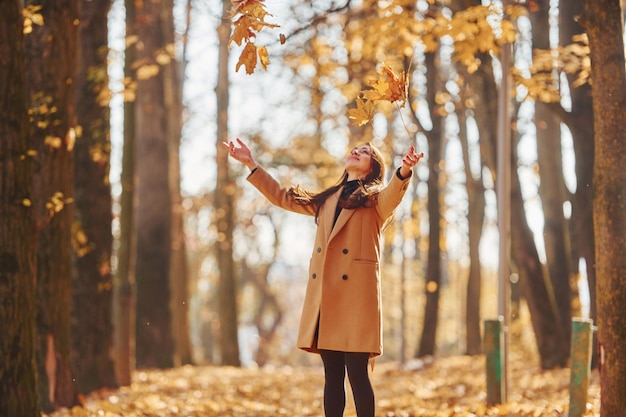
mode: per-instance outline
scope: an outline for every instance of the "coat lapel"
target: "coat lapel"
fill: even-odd
[[[354,212],[356,210],[347,209],[343,209],[340,214],[328,238],[327,242],[330,242],[338,233],[345,225]]]
[[[330,237],[333,227],[333,223],[334,215],[341,191],[339,190],[330,196],[329,196],[324,205],[323,213],[324,219],[324,238],[327,243],[330,239]]]

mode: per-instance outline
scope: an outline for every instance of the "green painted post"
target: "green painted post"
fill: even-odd
[[[572,325],[571,353],[570,362],[570,381],[569,392],[570,396],[568,417],[580,417],[585,414],[588,395],[589,379],[591,360],[593,335],[592,330],[593,321],[589,319],[577,318],[572,318]]]
[[[503,376],[503,356],[504,341],[503,326],[504,320],[502,316],[495,320],[485,320],[484,325],[484,347],[486,360],[487,392],[487,405],[492,405],[501,404],[506,397],[505,390],[505,382]]]

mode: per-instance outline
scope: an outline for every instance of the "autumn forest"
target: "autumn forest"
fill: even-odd
[[[381,269],[385,352],[371,368],[379,416],[620,416],[626,408],[626,231],[626,64],[624,50],[624,2],[617,0],[0,0],[0,417],[69,416],[321,416],[323,382],[320,358],[295,348],[315,221],[274,207],[245,180],[251,171],[232,160],[223,144],[242,137],[263,167],[281,183],[319,191],[337,183],[347,149],[369,141],[384,153],[388,181],[410,145],[423,152],[405,196],[384,231]],[[490,384],[491,327],[496,321],[496,368],[499,384],[496,400]],[[580,340],[576,323],[591,323],[590,342]],[[572,401],[574,384],[585,389],[580,411]],[[588,344],[582,371],[573,352]],[[591,374],[591,383],[572,375]]]

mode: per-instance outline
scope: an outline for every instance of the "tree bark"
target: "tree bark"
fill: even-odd
[[[560,323],[557,319],[557,310],[550,281],[543,269],[531,231],[526,220],[518,170],[514,169],[511,175],[511,246],[512,258],[518,270],[522,290],[528,306],[534,331],[542,369],[551,369],[565,366],[567,358],[563,356],[563,350],[567,348],[569,341],[565,340]],[[515,166],[516,155],[513,155],[511,166]]]
[[[41,10],[45,24],[34,28],[32,33],[26,37],[26,73],[30,81],[29,86],[31,129],[38,168],[34,177],[35,197],[33,202],[38,231],[37,240],[37,279],[39,351],[38,361],[41,404],[44,411],[64,406],[70,407],[76,403],[76,388],[71,367],[71,341],[70,320],[72,263],[71,232],[73,213],[74,146],[76,141],[74,89],[77,49],[77,27],[75,23],[79,21],[79,4],[77,0],[66,0],[58,1],[46,0],[42,2],[27,1],[28,4],[43,6]]]
[[[135,331],[136,307],[135,298],[136,290],[135,267],[136,262],[135,203],[135,162],[136,158],[135,105],[136,82],[125,85],[124,102],[124,137],[122,155],[120,210],[120,228],[119,247],[117,252],[118,264],[113,291],[113,313],[115,357],[115,370],[117,381],[120,385],[127,386],[131,384],[131,374],[135,364]],[[126,23],[126,37],[132,39],[137,35],[135,21],[136,17],[135,4],[134,0],[125,1]],[[136,80],[135,70],[133,66],[136,58],[135,43],[131,43],[125,50],[125,80]]]
[[[82,3],[80,26],[80,37],[79,63],[76,78],[77,109],[76,114],[78,125],[82,127],[82,133],[77,140],[75,150],[75,231],[73,241],[74,252],[73,335],[73,359],[78,391],[85,395],[102,387],[117,387],[111,353],[113,342],[113,332],[111,320],[112,290],[111,257],[112,243],[112,200],[109,179],[110,157],[110,120],[107,67],[108,39],[107,15],[111,4],[110,0],[95,0]]]
[[[594,196],[593,201],[596,253],[598,326],[600,383],[602,392],[600,414],[604,416],[621,415],[626,408],[626,363],[623,359],[626,355],[626,323],[623,319],[625,312],[626,287],[625,282],[626,256],[626,172],[623,167],[626,156],[626,142],[623,137],[626,130],[626,80],[622,12],[619,0],[585,0],[582,21],[589,37],[592,67],[591,67],[595,138]]]
[[[182,126],[182,91],[184,68],[184,58],[182,63],[172,59],[169,64],[163,65],[164,103],[168,120],[166,133],[169,141],[169,186],[171,197],[171,256],[170,269],[171,307],[174,348],[174,364],[178,366],[191,363],[191,347],[189,335],[188,304],[188,284],[186,252],[184,229],[184,210],[182,205],[180,159],[180,150]],[[162,29],[165,44],[173,46],[175,42],[174,36],[175,32],[173,10],[173,4],[169,2],[161,2],[161,15]]]
[[[589,294],[589,317],[595,321],[597,317],[596,298],[596,283],[595,244],[593,220],[593,185],[594,137],[593,106],[591,85],[587,83],[574,89],[570,87],[571,105],[571,111],[566,116],[564,121],[567,125],[572,135],[575,158],[576,189],[572,202],[571,231],[572,251],[575,256],[573,267],[577,267],[578,259],[582,257],[585,261],[588,290]],[[583,0],[572,0],[559,6],[559,30],[562,46],[571,43],[573,36],[584,33],[584,29],[578,21],[578,17],[583,13]],[[571,87],[576,79],[576,75],[568,75],[568,82]]]
[[[223,7],[220,25],[218,27],[219,48],[218,71],[218,80],[216,89],[218,118],[216,147],[217,177],[215,196],[216,221],[218,232],[218,236],[216,244],[216,254],[219,273],[218,296],[218,311],[220,319],[220,343],[221,360],[223,365],[240,366],[238,339],[238,319],[236,289],[236,281],[233,258],[233,238],[235,203],[233,193],[235,186],[228,169],[228,155],[221,143],[228,142],[228,124],[229,80],[228,76],[229,60],[228,42],[230,33],[230,21],[228,17],[231,3],[226,0],[222,0]]]
[[[18,0],[0,2],[0,56],[11,58],[0,60],[0,147],[0,335],[0,358],[11,358],[0,362],[0,415],[7,416],[40,417],[40,408],[37,387],[35,315],[35,241],[32,203],[33,199],[32,179],[34,166],[32,156],[33,143],[29,135],[26,99],[26,81],[24,63],[24,43],[22,9],[22,2]]]
[[[416,357],[421,357],[434,354],[436,345],[436,332],[438,324],[439,306],[439,296],[441,288],[441,225],[440,176],[442,153],[442,118],[436,112],[435,96],[440,86],[438,79],[438,70],[435,53],[426,53],[426,73],[428,90],[426,99],[429,104],[433,129],[427,133],[429,146],[428,155],[429,176],[427,181],[428,191],[428,198],[427,207],[429,222],[429,240],[426,270],[426,286],[425,290],[426,300],[424,318],[421,337]]]
[[[547,271],[552,285],[557,309],[557,319],[560,324],[565,342],[569,343],[571,331],[572,301],[572,291],[570,267],[572,264],[570,256],[568,226],[563,211],[564,202],[568,200],[567,190],[565,185],[562,159],[560,117],[551,110],[550,104],[539,101],[535,101],[535,120],[538,163],[540,179],[539,192],[543,209],[544,221],[543,238],[545,247]],[[533,29],[533,48],[550,49],[549,35],[550,31],[549,15],[550,9],[550,0],[540,0],[535,2],[539,10],[531,14],[531,22]],[[566,363],[569,353],[569,349],[565,349],[561,352]]]
[[[137,89],[135,108],[135,129],[137,141],[136,165],[137,185],[136,229],[137,245],[135,272],[136,284],[136,367],[141,368],[167,368],[173,366],[174,345],[172,336],[170,299],[171,295],[170,278],[171,253],[172,203],[170,186],[169,139],[167,135],[170,130],[164,90],[166,81],[163,66],[172,65],[163,60],[171,53],[167,50],[174,47],[167,44],[168,35],[164,31],[160,7],[172,7],[172,0],[160,0],[153,2],[135,2],[136,8],[135,22],[139,44],[136,49]]]

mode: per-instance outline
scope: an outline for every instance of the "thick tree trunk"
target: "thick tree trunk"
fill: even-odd
[[[593,203],[596,246],[598,335],[600,360],[600,382],[602,392],[600,414],[604,416],[622,415],[626,407],[626,363],[623,359],[626,355],[626,322],[623,318],[626,312],[626,274],[626,208],[626,171],[623,164],[626,159],[626,141],[623,136],[626,131],[626,80],[622,12],[619,0],[585,0],[582,21],[588,33],[591,53],[593,83],[592,88],[594,116],[595,141],[594,194]]]
[[[29,153],[33,145],[29,135],[26,100],[26,80],[24,68],[24,43],[22,9],[22,2],[18,0],[0,2],[0,56],[11,58],[0,60],[0,215],[0,333],[1,337],[0,350],[0,370],[0,416],[39,417],[40,413],[37,386],[37,370],[35,364],[36,337],[35,328],[35,242],[32,206],[33,196],[32,180],[33,174],[33,159]]]
[[[218,71],[218,81],[216,89],[218,118],[216,147],[217,177],[215,196],[216,223],[218,230],[218,238],[216,244],[216,254],[219,271],[218,306],[218,311],[220,319],[220,348],[222,364],[240,366],[238,339],[238,318],[236,296],[236,281],[233,258],[233,236],[235,203],[232,191],[235,187],[228,169],[228,155],[221,142],[228,142],[228,124],[229,80],[228,76],[229,66],[228,42],[230,33],[230,21],[228,17],[231,3],[227,0],[223,0],[222,20],[218,28],[219,48]]]
[[[112,242],[112,201],[109,181],[110,149],[107,61],[108,45],[107,14],[111,4],[110,0],[96,0],[82,3],[80,26],[81,38],[78,69],[76,78],[77,110],[76,115],[78,123],[82,128],[82,134],[77,140],[75,150],[75,237],[73,241],[75,265],[73,303],[73,361],[75,365],[78,392],[86,394],[103,387],[116,387],[116,382],[111,354],[113,332],[111,320],[112,292],[111,258]]]
[[[137,185],[136,191],[137,201],[136,213],[137,255],[135,268],[136,286],[136,364],[138,368],[167,368],[173,365],[174,345],[172,335],[170,298],[171,290],[170,286],[172,203],[169,181],[169,122],[165,99],[165,76],[162,66],[166,57],[173,46],[167,44],[168,35],[164,31],[160,7],[173,7],[171,0],[135,3],[136,9],[135,23],[140,45],[136,48],[137,88],[135,107],[135,129],[137,141],[136,165]]]
[[[77,29],[75,22],[79,21],[79,4],[77,0],[51,1],[26,2],[40,7],[46,25],[36,27],[26,39],[26,72],[30,82],[31,131],[37,156],[38,169],[34,179],[35,188],[34,209],[38,228],[37,245],[37,278],[39,346],[39,377],[42,408],[47,411],[60,406],[71,406],[76,403],[75,386],[71,368],[71,343],[70,320],[72,263],[71,234],[73,215],[73,184],[75,132],[74,97],[74,78],[76,69]]]

